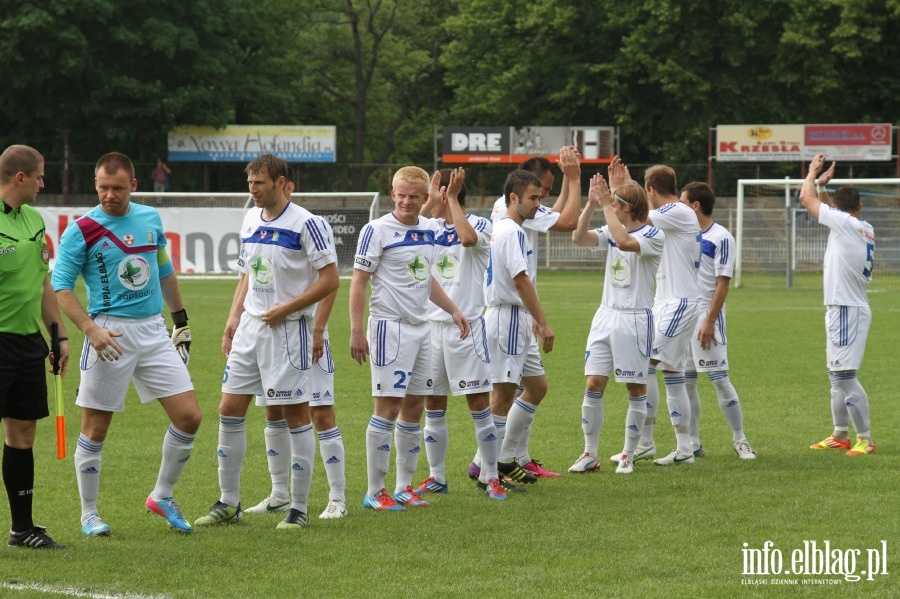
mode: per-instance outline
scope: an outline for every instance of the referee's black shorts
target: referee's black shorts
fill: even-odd
[[[49,416],[46,372],[49,349],[42,334],[38,332],[30,335],[19,335],[7,333],[0,333],[0,416],[23,420],[37,420]]]

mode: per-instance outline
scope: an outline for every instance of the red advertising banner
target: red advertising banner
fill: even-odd
[[[891,134],[892,128],[891,124],[838,124],[834,125],[806,125],[804,131],[803,160],[810,160],[817,154],[825,154],[827,159],[836,160],[878,161],[891,159],[892,140]]]

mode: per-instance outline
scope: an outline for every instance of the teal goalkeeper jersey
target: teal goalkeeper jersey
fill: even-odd
[[[79,273],[84,278],[88,299],[87,312],[92,315],[101,313],[124,318],[144,318],[162,313],[163,303],[160,279],[173,274],[174,269],[165,251],[166,241],[158,211],[152,207],[131,203],[128,215],[117,217],[107,215],[99,206],[68,225],[61,239],[51,280],[54,290],[73,289]]]
[[[48,271],[49,250],[45,240],[45,223],[39,212],[29,205],[7,210],[8,206],[3,203],[0,218],[0,333],[9,333],[21,335],[29,335],[41,331],[41,303],[44,281]]]

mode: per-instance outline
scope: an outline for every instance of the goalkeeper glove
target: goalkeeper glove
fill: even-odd
[[[191,344],[191,334],[188,323],[186,311],[183,309],[179,311],[172,313],[173,322],[173,326],[171,338],[180,357],[186,366],[189,362],[190,357],[189,353]]]

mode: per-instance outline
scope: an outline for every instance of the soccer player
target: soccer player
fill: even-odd
[[[48,346],[39,330],[42,323],[49,333],[56,324],[60,336],[58,355],[51,355],[51,362],[59,366],[59,377],[66,374],[69,352],[68,341],[55,296],[48,277],[49,252],[45,239],[45,224],[42,216],[30,205],[43,187],[44,159],[38,151],[28,146],[12,145],[0,154],[0,199],[2,206],[0,217],[0,357],[0,410],[4,433],[2,476],[12,519],[8,542],[9,546],[43,549],[66,548],[46,534],[46,527],[34,525],[32,512],[35,473],[33,448],[38,420],[49,416],[44,361],[48,354]]]
[[[871,434],[868,396],[857,378],[857,371],[861,365],[871,321],[871,311],[868,304],[866,290],[872,278],[875,243],[873,227],[868,222],[859,220],[862,204],[858,191],[850,186],[837,189],[833,198],[822,187],[833,178],[836,166],[835,162],[820,176],[825,160],[824,154],[815,155],[801,189],[800,201],[813,217],[830,230],[824,258],[824,292],[827,364],[831,386],[831,406],[834,429],[832,435],[818,443],[811,445],[811,449],[841,449],[853,456],[875,453]],[[851,445],[848,430],[851,420],[856,431],[857,442]]]
[[[653,336],[653,318],[652,313],[654,281],[663,249],[664,235],[660,230],[646,224],[649,208],[647,194],[639,184],[631,182],[620,185],[612,195],[604,178],[598,174],[591,178],[588,200],[571,239],[576,245],[589,247],[593,251],[607,250],[603,292],[600,305],[594,316],[587,342],[584,367],[586,383],[582,406],[582,427],[585,443],[584,453],[568,470],[573,473],[584,473],[599,469],[598,446],[604,416],[603,397],[611,373],[615,373],[617,382],[625,383],[629,398],[626,420],[624,449],[615,472],[625,474],[633,473],[633,456],[646,415],[646,380],[650,362],[650,346]],[[588,229],[590,221],[597,207],[601,207],[607,224],[597,229]]]
[[[429,309],[434,370],[434,394],[425,398],[425,426],[423,431],[430,475],[415,490],[420,496],[427,493],[447,493],[446,460],[448,433],[446,414],[449,393],[465,396],[475,427],[476,443],[485,460],[478,484],[491,499],[505,500],[506,494],[499,481],[496,468],[498,450],[496,432],[490,409],[490,359],[485,331],[483,279],[490,255],[491,224],[488,220],[465,212],[465,169],[442,169],[432,177],[428,201],[423,207],[423,213],[430,213],[436,219],[435,260],[432,266],[432,275],[462,312],[470,324],[470,335],[464,340],[460,340],[457,328],[447,313],[432,304]]]
[[[191,339],[188,321],[174,269],[166,251],[166,240],[157,209],[130,202],[131,193],[138,189],[133,164],[126,155],[114,152],[101,156],[95,167],[95,183],[100,205],[68,225],[60,241],[52,282],[61,308],[86,337],[80,361],[81,377],[76,405],[82,407],[82,421],[74,461],[81,501],[82,531],[87,536],[109,536],[111,527],[101,519],[97,506],[103,447],[114,413],[123,411],[126,393],[132,379],[143,404],[157,399],[171,421],[162,443],[162,458],[156,485],[144,504],[149,510],[165,518],[174,529],[188,533],[193,531],[173,498],[173,489],[192,453],[194,437],[202,419],[187,367]],[[88,301],[86,310],[72,291],[79,275],[84,279]],[[171,339],[160,314],[165,301],[174,323]]]
[[[420,167],[408,166],[400,168],[393,176],[391,194],[395,210],[370,222],[360,232],[351,283],[349,304],[351,325],[350,354],[360,364],[365,363],[371,351],[371,370],[374,411],[366,431],[366,444],[368,488],[362,504],[368,509],[398,511],[409,507],[424,507],[429,505],[411,486],[420,447],[421,428],[420,421],[400,412],[408,406],[411,413],[432,391],[433,362],[430,345],[429,300],[451,316],[462,340],[469,335],[469,326],[464,316],[430,273],[434,259],[434,222],[419,216],[430,186],[430,176]],[[390,459],[392,432],[397,446],[395,491],[392,497],[386,492],[385,481]],[[367,335],[363,328],[366,289],[371,280]]]
[[[666,456],[653,462],[659,466],[693,464],[694,456],[690,441],[690,405],[685,385],[684,366],[699,313],[699,288],[697,283],[700,255],[700,229],[694,210],[678,200],[676,174],[670,166],[656,165],[645,170],[644,185],[652,207],[647,222],[665,232],[664,248],[657,275],[653,312],[655,331],[651,354],[651,366],[647,382],[647,415],[639,443],[634,453],[634,459],[649,459],[655,455],[653,432],[659,399],[659,390],[655,375],[656,369],[662,369],[670,418],[675,430],[677,448]],[[615,156],[609,166],[610,186],[615,189],[631,179],[627,167]],[[610,457],[614,461],[620,461],[621,453]]]
[[[529,257],[533,250],[522,227],[523,222],[535,216],[539,209],[542,196],[541,180],[531,172],[519,170],[509,174],[505,183],[505,197],[508,205],[506,216],[495,223],[491,244],[490,260],[485,278],[486,321],[491,361],[491,411],[502,416],[497,431],[501,444],[498,460],[498,471],[516,482],[533,483],[538,479],[535,474],[523,468],[516,458],[516,449],[524,441],[538,405],[546,393],[547,385],[546,377],[534,335],[538,337],[545,352],[552,352],[554,336],[541,305],[532,278],[532,264]],[[514,398],[520,382],[524,389],[519,399]],[[514,399],[517,407],[511,410]]]
[[[523,221],[522,228],[526,233],[532,252],[527,256],[532,282],[537,289],[537,248],[539,244],[539,235],[548,231],[571,232],[577,225],[581,204],[581,183],[580,156],[574,146],[565,146],[560,149],[558,165],[564,176],[561,191],[551,209],[540,205],[533,218]],[[518,169],[534,173],[541,181],[542,199],[550,194],[555,178],[552,163],[544,156],[535,156],[523,162]],[[529,449],[530,423],[518,446],[512,449],[522,467],[538,477],[559,477],[558,473],[546,469],[541,462],[531,458]],[[533,421],[534,410],[543,397],[531,397],[536,403],[529,405],[498,405],[491,408],[501,410],[494,412],[495,425],[499,428],[505,427],[510,410],[524,409]],[[492,219],[494,223],[506,217],[507,205],[505,195],[495,201],[492,212]],[[469,469],[469,477],[477,478],[481,463],[480,454],[477,453]],[[523,391],[521,385],[517,390],[517,395]]]
[[[319,438],[320,452],[329,486],[329,501],[324,511],[319,515],[319,519],[338,519],[347,515],[345,492],[346,483],[344,462],[345,456],[342,435],[337,425],[334,407],[334,364],[326,325],[338,291],[335,291],[316,304],[313,332],[311,379],[311,397],[308,404],[300,404],[301,420],[304,427],[311,420]],[[270,494],[258,504],[244,510],[244,514],[288,512],[291,502],[288,487],[288,475],[291,465],[290,434],[282,405],[267,405],[266,395],[256,395],[256,405],[265,407],[266,421],[264,432],[267,460],[272,486]],[[329,223],[319,218],[321,230],[333,247],[333,233]],[[289,169],[285,186],[285,197],[290,201],[295,188]]]
[[[688,183],[682,190],[680,200],[695,210],[702,233],[700,269],[698,275],[701,302],[700,313],[691,343],[691,360],[685,373],[685,382],[690,403],[690,428],[691,442],[695,457],[703,452],[699,435],[700,399],[697,385],[699,372],[706,372],[716,391],[719,406],[733,433],[733,449],[742,460],[754,460],[756,454],[744,435],[742,410],[736,390],[730,381],[728,372],[725,303],[734,269],[735,257],[735,241],[730,232],[711,218],[715,202],[715,195],[707,184],[700,182]]]
[[[291,467],[291,507],[276,529],[295,530],[308,526],[308,499],[315,453],[315,442],[308,412],[302,407],[311,398],[312,332],[315,305],[336,290],[339,284],[335,248],[320,219],[288,200],[285,194],[287,163],[273,154],[261,154],[246,166],[247,179],[254,206],[246,215],[241,230],[242,245],[238,266],[243,273],[237,285],[223,336],[222,349],[227,358],[220,405],[218,454],[220,497],[205,515],[195,521],[195,527],[240,521],[242,517],[240,498],[240,471],[246,452],[245,416],[251,400],[257,394],[265,394],[267,405],[281,405],[290,435]]]

